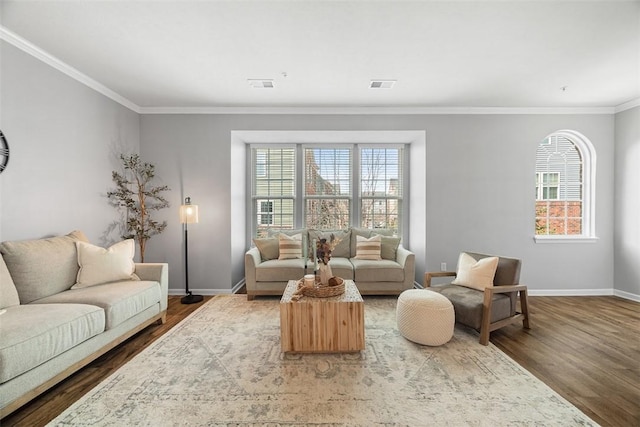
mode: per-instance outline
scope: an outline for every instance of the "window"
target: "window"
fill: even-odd
[[[555,239],[574,238],[594,238],[593,214],[594,208],[595,170],[595,153],[591,144],[584,136],[572,131],[559,131],[546,138],[538,144],[536,159],[536,189],[535,228],[536,240],[547,238]]]
[[[536,173],[536,201],[547,200],[557,200],[558,198],[559,173]]]
[[[386,228],[398,231],[398,225],[402,204],[402,150],[398,148],[361,148],[361,172],[360,176],[361,208],[361,217],[360,226],[367,228]]]
[[[272,227],[281,228],[293,228],[294,222],[295,188],[295,147],[275,148],[253,148],[252,153],[252,167],[253,175],[251,196],[253,200],[254,236],[264,237],[267,229]]]
[[[319,229],[342,229],[350,227],[352,191],[352,148],[304,148],[304,227]]]
[[[273,225],[273,201],[265,201],[259,200],[258,203],[259,208],[258,213],[258,224],[262,226],[263,225]]]
[[[308,145],[298,144],[293,147],[277,147],[264,144],[256,144],[251,147],[253,179],[252,187],[253,217],[252,236],[262,237],[268,228],[292,228],[343,229],[353,226],[373,229],[378,228],[393,229],[399,236],[402,230],[403,184],[407,172],[404,166],[404,147],[378,144],[372,146],[346,145]]]

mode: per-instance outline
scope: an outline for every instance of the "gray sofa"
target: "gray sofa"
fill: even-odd
[[[323,231],[306,229],[294,230],[270,230],[271,237],[264,239],[254,239],[255,246],[249,249],[245,255],[245,276],[247,292],[247,298],[251,301],[257,295],[282,295],[289,280],[302,278],[306,274],[313,274],[315,264],[314,253],[314,242],[318,239],[333,234],[341,240],[332,253],[330,264],[334,276],[353,280],[362,295],[399,295],[403,290],[414,288],[415,274],[415,255],[400,244],[400,238],[392,236],[390,231],[351,228],[347,230]],[[281,232],[291,235],[302,234],[304,251],[301,258],[291,259],[278,259],[276,237]],[[356,259],[357,236],[368,238],[379,233],[382,237],[381,260]]]
[[[65,236],[26,241],[4,242],[0,245],[0,385],[0,417],[4,417],[131,336],[153,323],[165,321],[168,297],[168,264],[135,264],[135,280],[122,280],[75,289],[70,289],[75,283],[79,268],[75,242],[87,240],[81,232],[73,232]]]

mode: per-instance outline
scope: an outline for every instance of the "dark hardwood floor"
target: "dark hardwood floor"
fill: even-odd
[[[524,330],[516,324],[491,333],[491,342],[602,426],[640,426],[640,304],[615,297],[530,297],[531,330]],[[42,426],[54,418],[93,387],[182,320],[202,304],[182,305],[178,296],[170,296],[166,324],[149,327],[1,421],[1,426]]]

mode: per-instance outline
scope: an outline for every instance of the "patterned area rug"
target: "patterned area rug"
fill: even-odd
[[[513,361],[493,345],[481,346],[476,332],[457,327],[453,339],[442,347],[425,347],[406,341],[397,330],[395,320],[395,297],[365,297],[366,350],[356,354],[284,354],[280,352],[279,299],[258,299],[251,301],[240,295],[213,298],[55,419],[50,426],[117,426],[133,425],[154,426],[432,426],[436,425],[511,426],[596,426],[589,418]]]

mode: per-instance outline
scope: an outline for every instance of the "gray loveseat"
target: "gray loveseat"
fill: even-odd
[[[60,381],[152,323],[165,321],[168,297],[168,264],[135,264],[135,280],[122,280],[75,289],[69,289],[75,284],[79,269],[76,246],[76,242],[87,240],[82,232],[73,232],[65,236],[26,241],[4,242],[0,245],[0,346],[0,416],[4,417]]]
[[[364,295],[399,295],[403,290],[414,288],[415,274],[415,255],[400,244],[400,238],[392,236],[390,230],[351,229],[334,231],[305,229],[295,230],[270,230],[271,237],[264,239],[254,239],[255,247],[250,248],[245,255],[245,276],[248,300],[252,300],[256,295],[282,295],[289,280],[302,278],[306,274],[314,274],[315,257],[314,242],[318,239],[334,234],[340,241],[333,251],[330,263],[334,275],[346,279],[354,280],[359,292]],[[303,253],[300,258],[288,259],[278,259],[278,233],[292,235],[303,234]],[[377,234],[381,235],[382,240],[381,251],[381,260],[356,259],[357,236],[369,238]]]

